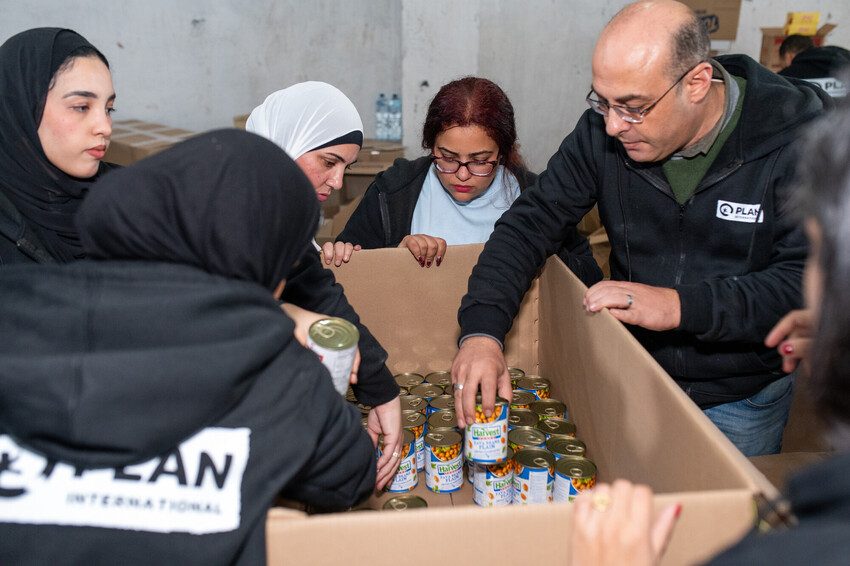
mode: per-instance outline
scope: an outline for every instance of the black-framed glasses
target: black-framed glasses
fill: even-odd
[[[500,160],[491,161],[477,160],[462,162],[456,159],[431,154],[431,158],[437,169],[440,173],[451,174],[456,173],[462,167],[466,167],[471,176],[485,177],[490,175],[498,164]]]
[[[586,100],[591,109],[599,114],[607,117],[609,109],[613,109],[623,121],[633,124],[639,124],[643,122],[646,115],[676,86],[698,65],[704,61],[701,61],[686,71],[659,97],[653,102],[648,105],[641,108],[635,108],[622,105],[614,105],[610,104],[606,101],[599,100],[591,97],[594,92],[593,88],[587,93]]]

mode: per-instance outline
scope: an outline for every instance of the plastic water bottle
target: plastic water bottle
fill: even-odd
[[[384,93],[380,93],[375,104],[375,113],[376,139],[381,140],[385,140],[389,139],[389,133],[388,129],[389,125],[389,102]]]
[[[391,98],[388,102],[389,116],[388,139],[399,141],[402,139],[402,102],[400,98],[397,94],[393,94]]]

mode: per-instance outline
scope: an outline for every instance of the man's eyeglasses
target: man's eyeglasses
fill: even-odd
[[[658,99],[643,108],[636,108],[620,105],[613,105],[605,101],[600,100],[590,97],[595,91],[591,88],[586,97],[586,101],[591,108],[600,115],[607,116],[610,109],[613,109],[623,121],[633,124],[639,124],[643,122],[646,115],[691,71],[703,61],[685,71]]]
[[[456,173],[462,167],[466,167],[470,175],[481,177],[489,176],[493,171],[495,167],[499,164],[499,160],[493,161],[485,161],[475,160],[463,162],[458,160],[441,156],[432,155],[431,158],[439,172],[449,174]]]

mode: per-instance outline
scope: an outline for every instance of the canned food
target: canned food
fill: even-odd
[[[410,388],[410,393],[423,398],[427,401],[439,396],[444,395],[444,391],[441,387],[431,384],[423,383]]]
[[[329,371],[335,388],[343,396],[349,385],[350,376],[357,351],[359,339],[359,332],[355,325],[341,318],[329,317],[315,322],[309,327],[307,342],[308,347],[318,355],[320,360]]]
[[[367,429],[368,427],[368,415],[363,415],[361,419],[361,424],[364,429]]]
[[[532,403],[537,400],[537,397],[531,392],[519,389],[513,390],[513,398],[510,405],[511,410],[518,409],[529,409]]]
[[[428,374],[425,378],[425,382],[438,386],[444,389],[452,383],[450,371],[436,371]]]
[[[386,510],[402,511],[410,509],[424,508],[428,507],[427,502],[422,498],[415,495],[409,494],[407,495],[395,496],[386,501],[382,508]]]
[[[438,411],[445,410],[454,410],[455,406],[455,400],[453,396],[449,395],[441,395],[431,399],[428,403],[426,410],[426,415],[430,416],[432,414]]]
[[[399,387],[399,394],[400,396],[407,395],[409,394],[409,390],[407,388],[403,387]]]
[[[586,456],[586,446],[584,442],[575,438],[561,437],[553,436],[546,441],[546,448],[555,455],[556,460],[560,460],[563,456]]]
[[[416,458],[417,470],[423,470],[425,465],[425,448],[424,441],[426,417],[422,413],[407,410],[402,413],[402,425],[403,429],[411,431],[414,435],[415,440]]]
[[[372,408],[371,406],[365,405],[360,403],[356,403],[356,408],[360,411],[362,415],[368,415]]]
[[[424,377],[420,374],[412,372],[406,372],[394,375],[394,379],[399,387],[403,387],[409,389],[424,382]]]
[[[514,504],[528,504],[545,503],[552,500],[554,477],[555,457],[545,449],[537,448],[528,448],[515,453],[514,459],[514,480],[513,484],[514,490],[513,500]]]
[[[501,462],[506,458],[507,450],[507,440],[508,402],[500,397],[496,398],[493,412],[489,417],[485,416],[481,402],[481,395],[478,393],[476,400],[474,422],[467,425],[465,433],[466,439],[466,458],[476,462],[489,464]]]
[[[551,384],[549,380],[536,375],[527,375],[518,381],[515,388],[533,393],[537,399],[548,399],[550,396],[550,390]]]
[[[526,409],[511,409],[508,420],[510,429],[521,427],[535,427],[539,421],[539,416],[531,411]]]
[[[413,410],[425,414],[427,405],[427,401],[420,396],[408,394],[400,397],[400,400],[402,411],[407,410]]]
[[[418,483],[418,475],[416,461],[415,439],[413,433],[409,430],[402,430],[402,444],[400,450],[400,463],[391,483],[386,490],[392,492],[408,492],[414,490]],[[381,441],[378,457],[380,457],[383,445]]]
[[[567,419],[567,412],[566,405],[560,401],[553,399],[543,399],[534,402],[531,406],[531,410],[538,415],[541,420],[552,418]]]
[[[541,419],[536,426],[537,429],[546,434],[547,439],[554,437],[572,438],[576,438],[576,427],[574,423],[561,418],[553,418]]]
[[[448,409],[434,412],[427,419],[427,427],[428,431],[436,431],[457,430],[457,418],[454,410]]]
[[[425,440],[427,451],[425,472],[426,486],[433,491],[446,493],[456,491],[462,487],[463,481],[462,439],[460,433],[453,431],[431,431],[426,435]]]
[[[575,456],[564,456],[558,460],[555,469],[555,475],[554,500],[560,502],[573,501],[581,491],[592,489],[596,483],[597,469],[595,464],[587,458]]]
[[[526,448],[545,448],[546,438],[544,433],[533,428],[523,428],[515,428],[508,433],[508,444],[510,449],[516,452]]]
[[[488,465],[476,464],[473,497],[473,501],[478,505],[484,507],[492,507],[510,505],[513,500],[513,476],[514,472],[513,451],[509,448],[506,460],[500,463]]]
[[[516,389],[516,383],[521,379],[525,377],[525,373],[524,370],[514,367],[508,367],[509,378],[511,382],[512,388]]]
[[[346,401],[351,402],[349,403],[355,404],[358,402],[354,393],[353,389],[349,386],[347,390],[345,395]]]

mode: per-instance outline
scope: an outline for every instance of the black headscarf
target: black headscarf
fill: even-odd
[[[37,28],[14,35],[0,46],[0,189],[16,207],[55,258],[60,261],[69,261],[82,256],[82,249],[74,227],[73,218],[88,189],[97,176],[84,180],[71,177],[52,164],[45,155],[37,133],[51,80],[58,69],[70,54],[81,48],[96,49],[80,35],[70,30],[57,28]],[[102,164],[98,175],[107,168]]]
[[[89,258],[161,261],[192,265],[214,274],[256,282],[273,291],[307,249],[318,218],[319,208],[313,188],[296,163],[272,142],[245,131],[227,129],[200,135],[128,167],[111,173],[95,185],[78,213],[77,224],[84,249]]]

